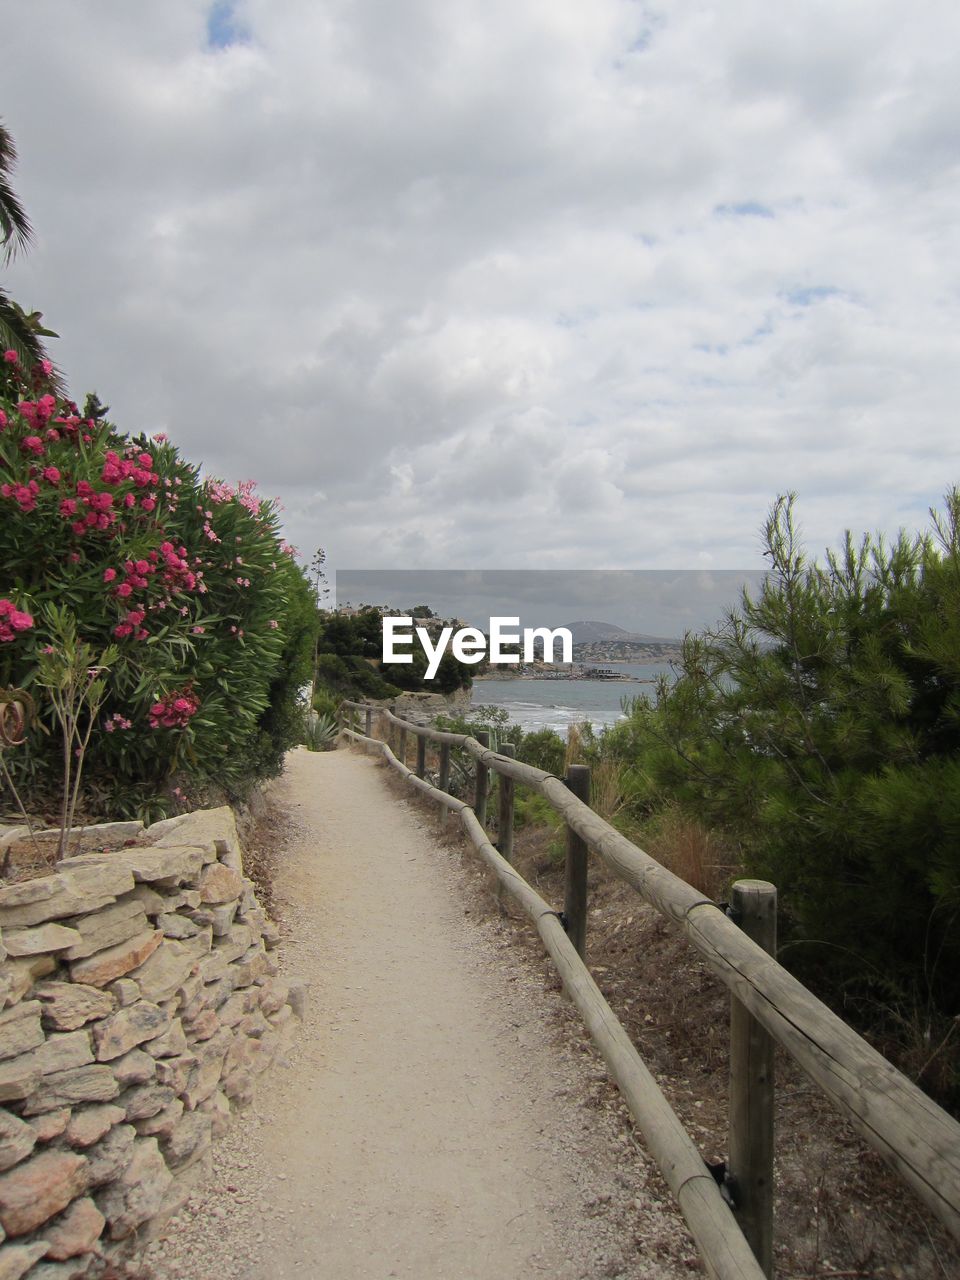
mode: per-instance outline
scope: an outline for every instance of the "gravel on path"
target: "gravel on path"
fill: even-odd
[[[459,854],[438,842],[430,818],[391,793],[377,764],[345,749],[325,754],[296,750],[273,797],[292,820],[273,888],[284,935],[283,971],[309,983],[308,1015],[289,1064],[261,1082],[257,1101],[216,1145],[213,1172],[146,1255],[155,1280],[494,1280],[547,1276],[557,1280],[672,1280],[699,1271],[690,1239],[650,1162],[609,1103],[597,1103],[596,1083],[603,1070],[559,992],[551,990],[502,925],[480,918],[475,877],[465,877]]]

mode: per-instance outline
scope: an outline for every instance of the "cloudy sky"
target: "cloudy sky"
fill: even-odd
[[[960,9],[953,0],[690,1],[658,4],[623,0],[168,0],[133,5],[122,0],[1,0],[0,114],[21,152],[15,183],[36,227],[36,245],[4,274],[7,287],[62,335],[52,348],[77,397],[95,388],[123,429],[168,432],[189,458],[229,480],[252,478],[283,502],[286,532],[307,556],[323,545],[333,567],[748,568],[763,564],[758,529],[777,492],[795,488],[810,549],[835,545],[843,530],[918,528],[959,474],[956,410],[960,397],[960,76]]]

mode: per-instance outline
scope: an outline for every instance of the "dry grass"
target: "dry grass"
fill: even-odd
[[[567,733],[567,740],[564,761],[564,768],[565,772],[572,765],[585,763],[584,756],[582,725],[573,723],[568,726]]]
[[[644,833],[643,846],[647,852],[675,874],[702,893],[716,900],[724,898],[730,883],[738,871],[735,854],[716,833],[709,830],[696,820],[676,809],[667,808],[648,824]]]

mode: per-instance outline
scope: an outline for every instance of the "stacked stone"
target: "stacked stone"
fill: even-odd
[[[251,1102],[256,1078],[285,1050],[302,1014],[303,992],[280,979],[271,950],[279,939],[243,873],[234,815],[225,808],[186,815],[143,829],[133,824],[106,824],[102,837],[125,839],[128,848],[69,857],[54,874],[0,888],[0,1280],[63,1280],[86,1275],[97,1257],[146,1237],[185,1201],[192,1180],[208,1165],[211,1140],[225,1129],[232,1111]]]

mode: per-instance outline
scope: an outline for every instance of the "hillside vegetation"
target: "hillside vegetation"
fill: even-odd
[[[654,702],[635,700],[627,720],[603,736],[601,754],[618,765],[621,820],[649,827],[668,813],[696,823],[729,851],[745,873],[770,879],[779,887],[784,918],[782,959],[851,1012],[912,1047],[914,1072],[939,1091],[960,1100],[951,1047],[960,1001],[960,493],[953,489],[927,533],[900,536],[889,546],[880,538],[851,538],[819,564],[808,559],[796,531],[793,497],[779,498],[763,530],[770,571],[762,587],[709,632],[686,636],[674,683],[661,682]]]

